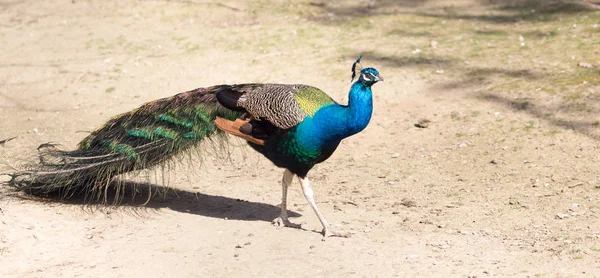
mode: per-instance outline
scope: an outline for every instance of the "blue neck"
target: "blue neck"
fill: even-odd
[[[368,124],[371,118],[373,107],[371,87],[358,82],[355,82],[351,88],[349,95],[349,99],[348,106],[345,107],[350,115],[347,124],[347,131],[348,133],[346,137],[357,133],[363,130]]]
[[[343,139],[361,131],[368,125],[372,114],[372,92],[370,86],[366,86],[357,81],[352,86],[349,93],[349,101],[347,106],[337,104],[326,106],[317,111],[312,118],[304,121],[299,128],[303,130],[303,141],[314,147],[337,143]]]

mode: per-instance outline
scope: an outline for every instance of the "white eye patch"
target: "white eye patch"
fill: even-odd
[[[363,73],[362,75],[362,79],[366,80],[370,80],[370,78],[367,78],[367,75]]]

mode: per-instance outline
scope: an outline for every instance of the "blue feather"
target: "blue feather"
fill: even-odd
[[[302,147],[312,150],[318,150],[325,146],[336,142],[338,143],[343,139],[362,131],[368,124],[371,118],[372,110],[372,92],[370,87],[366,86],[359,82],[355,82],[352,87],[349,94],[349,101],[348,106],[344,106],[336,104],[325,106],[318,110],[313,117],[307,117],[303,122],[298,125],[296,135]]]

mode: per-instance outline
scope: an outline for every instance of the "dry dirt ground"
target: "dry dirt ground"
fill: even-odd
[[[160,170],[131,177],[154,185],[152,190],[168,191],[145,204],[147,191],[142,190],[132,202],[130,195],[118,206],[86,204],[80,199],[39,201],[12,195],[5,186],[0,201],[0,277],[272,277],[276,276],[367,277],[600,277],[600,191],[598,119],[600,67],[600,16],[592,4],[546,2],[492,1],[236,1],[0,0],[0,140],[17,136],[0,148],[3,164],[18,165],[33,155],[40,143],[59,142],[68,149],[111,116],[133,109],[145,102],[198,87],[227,83],[263,82],[312,84],[345,104],[349,87],[351,63],[362,52],[364,65],[376,67],[386,80],[374,86],[375,110],[371,125],[363,132],[344,141],[333,157],[310,172],[318,204],[334,227],[353,232],[353,237],[321,240],[319,222],[305,202],[297,181],[290,191],[290,208],[295,222],[303,223],[304,230],[273,227],[269,221],[278,215],[282,171],[235,140],[230,160],[207,155],[202,162],[184,160],[162,178]],[[426,129],[413,125],[423,118],[431,121]]]

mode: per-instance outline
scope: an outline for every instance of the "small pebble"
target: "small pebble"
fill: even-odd
[[[414,207],[416,206],[416,202],[414,200],[406,198],[404,198],[402,199],[400,204],[406,207]]]
[[[414,125],[415,127],[422,128],[428,128],[428,127],[431,122],[430,120],[426,119],[422,119],[420,120],[415,124]]]

